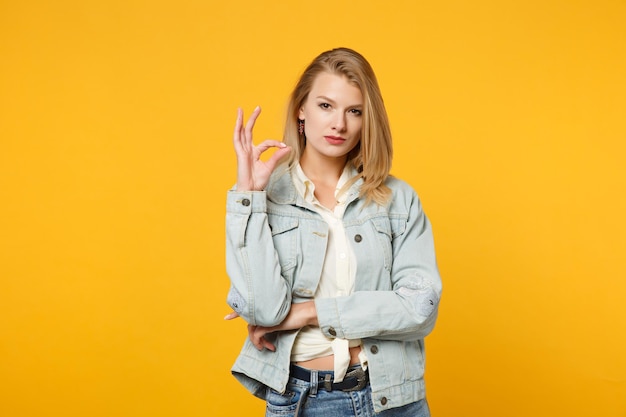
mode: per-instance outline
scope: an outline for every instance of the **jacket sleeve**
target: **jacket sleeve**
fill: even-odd
[[[409,208],[404,232],[394,237],[392,245],[391,290],[382,291],[359,291],[347,296],[315,300],[320,327],[326,336],[353,339],[372,337],[380,339],[409,341],[422,339],[432,331],[436,320],[442,287],[435,256],[433,237],[430,223],[422,210],[417,194],[410,192],[403,203]]]
[[[253,192],[239,192],[232,190],[227,195],[226,233],[226,267],[231,283],[226,303],[249,324],[269,327],[279,324],[288,314],[291,304],[291,290],[286,280],[282,277],[280,264],[274,246],[268,222],[266,209],[267,203],[265,191]]]

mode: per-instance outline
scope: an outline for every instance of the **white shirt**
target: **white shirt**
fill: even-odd
[[[350,295],[354,290],[356,267],[354,254],[348,241],[342,221],[346,206],[346,193],[339,194],[342,187],[356,174],[355,170],[346,166],[336,185],[335,196],[337,203],[332,211],[321,204],[314,195],[315,187],[312,181],[307,178],[299,164],[292,169],[292,179],[297,190],[304,199],[313,205],[316,210],[329,225],[329,233],[326,252],[322,269],[322,274],[314,298],[327,298]],[[332,339],[328,338],[321,332],[320,328],[307,326],[299,332],[292,350],[291,361],[296,362],[305,361],[334,354],[334,382],[341,382],[350,364],[350,355],[349,348],[361,345],[361,339],[351,340],[336,338]],[[360,359],[364,368],[366,362],[365,351],[361,350]]]

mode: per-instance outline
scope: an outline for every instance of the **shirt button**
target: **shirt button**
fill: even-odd
[[[356,234],[354,237],[355,242],[357,242],[357,243],[362,241],[362,236],[360,234]]]
[[[332,327],[330,327],[328,331],[330,335],[335,336],[336,336],[336,330]]]
[[[250,205],[250,200],[246,198],[244,198],[241,203],[242,203],[242,205],[247,207],[248,206]]]
[[[370,349],[371,353],[373,354],[377,354],[378,352],[378,347],[375,345],[373,345]]]
[[[387,404],[387,400],[388,401],[386,397],[384,397],[381,399],[381,403],[383,406]]]

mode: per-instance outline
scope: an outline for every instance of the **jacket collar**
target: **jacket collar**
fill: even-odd
[[[270,179],[266,192],[268,200],[276,204],[284,204],[300,206],[312,209],[312,205],[304,200],[304,199],[297,191],[292,179],[291,173],[291,169],[285,165],[281,165],[275,170]],[[346,203],[349,204],[358,197],[363,181],[361,177],[348,189]]]

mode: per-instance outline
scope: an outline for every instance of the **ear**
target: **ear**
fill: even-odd
[[[297,117],[301,120],[305,120],[303,108],[301,107],[299,111],[299,116]]]

